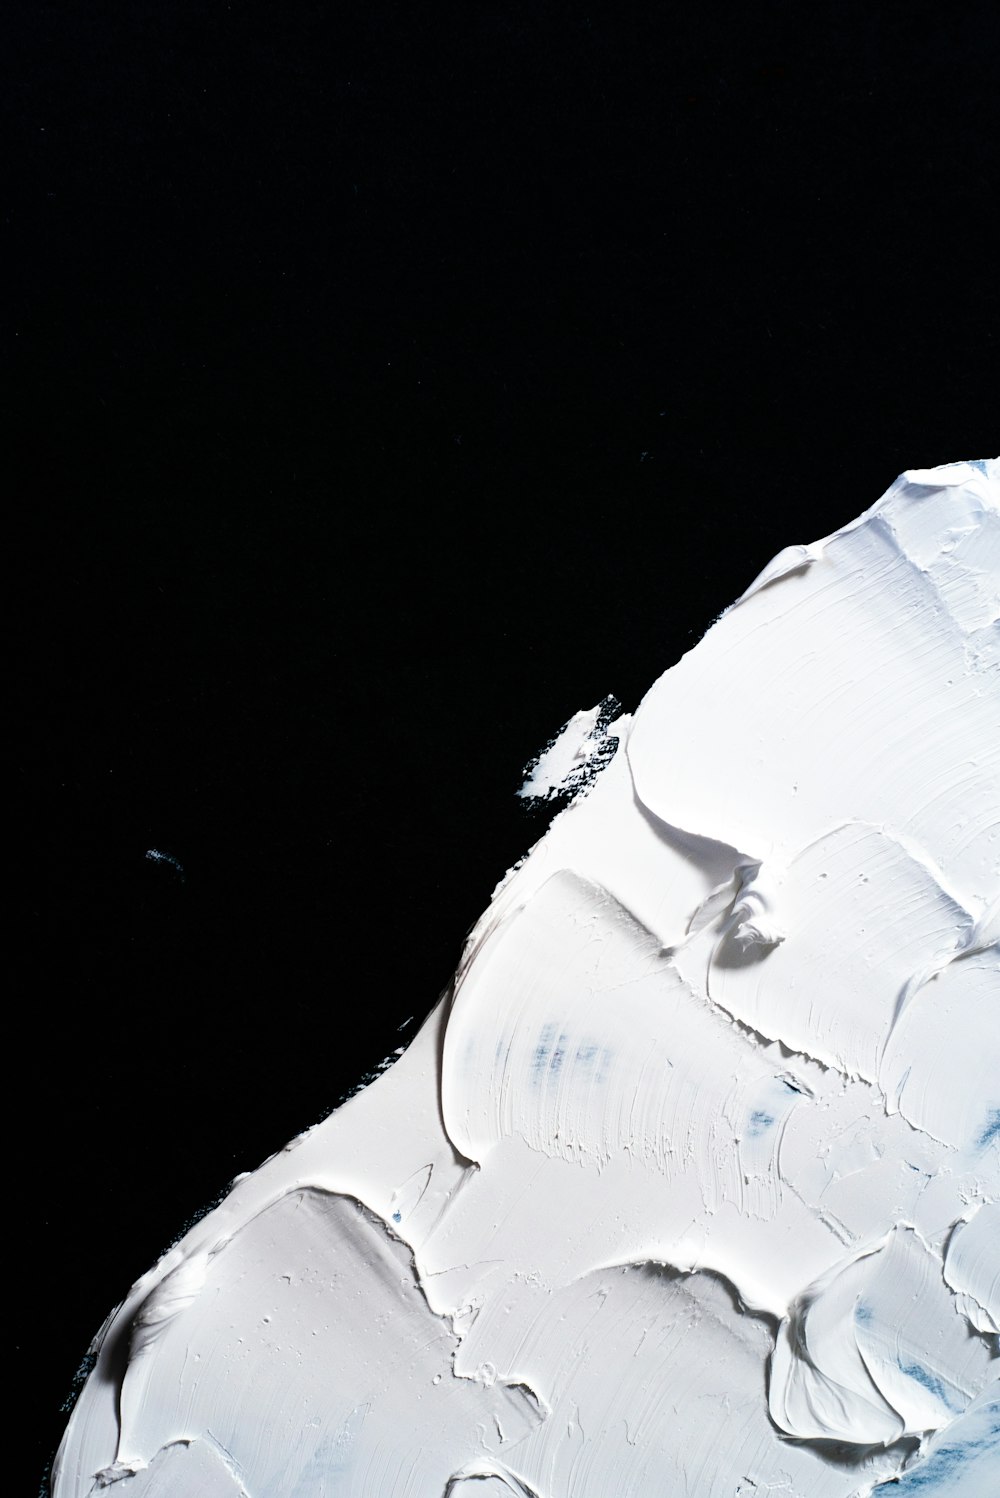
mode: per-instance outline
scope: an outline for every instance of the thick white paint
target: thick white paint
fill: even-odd
[[[610,696],[592,708],[575,713],[543,751],[526,768],[524,781],[518,793],[524,800],[549,801],[586,791],[617,747],[617,741],[608,735],[608,727],[621,705]]]
[[[245,1179],[141,1281],[109,1323],[55,1465],[55,1498],[79,1498],[105,1486],[132,1498],[338,1495],[459,1498],[790,1495],[853,1498],[901,1476],[888,1493],[986,1498],[1000,1479],[1000,1205],[1000,462],[905,474],[865,516],[823,542],[788,548],[628,718],[581,712],[532,767],[527,795],[588,784],[501,886],[471,936],[454,984],[407,1051],[371,1086]],[[618,752],[596,780],[588,774],[615,738]]]

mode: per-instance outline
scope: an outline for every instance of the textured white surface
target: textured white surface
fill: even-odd
[[[110,1322],[56,1462],[55,1498],[78,1498],[108,1484],[140,1497],[534,1495],[851,1498],[901,1475],[893,1492],[987,1497],[1000,1479],[997,1324],[1000,1307],[1000,959],[997,948],[1000,883],[1000,463],[987,462],[905,474],[865,516],[821,543],[789,547],[628,717],[600,730],[618,753],[499,889],[470,938],[456,981],[408,1050],[377,1082],[244,1180],[139,1283]],[[533,794],[547,795],[592,759],[597,709],[579,715],[535,766]]]

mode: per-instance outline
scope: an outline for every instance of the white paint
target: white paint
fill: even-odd
[[[526,800],[549,801],[562,797],[585,793],[617,747],[616,739],[609,732],[609,726],[620,704],[612,697],[608,697],[592,708],[575,713],[542,752],[525,768],[525,777],[518,794]]]
[[[997,1334],[1000,1311],[1000,865],[1000,462],[905,474],[859,521],[821,542],[786,549],[697,646],[657,682],[633,717],[580,713],[533,766],[526,794],[579,790],[602,743],[618,753],[499,888],[471,936],[454,984],[405,1053],[370,1087],[248,1177],[141,1280],[109,1324],[56,1463],[55,1498],[79,1498],[107,1485],[135,1498],[452,1494],[452,1498],[789,1495],[852,1498],[900,1477],[887,1493],[986,1498],[1000,1471]]]

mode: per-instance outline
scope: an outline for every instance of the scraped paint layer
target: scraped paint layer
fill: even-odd
[[[856,522],[818,543],[788,546],[629,717],[610,699],[576,715],[529,769],[522,795],[569,802],[525,860],[504,878],[470,936],[455,980],[410,1046],[373,1084],[245,1178],[138,1283],[106,1326],[53,1470],[55,1498],[113,1490],[139,1498],[322,1498],[567,1498],[673,1494],[720,1498],[776,1492],[808,1498],[865,1498],[875,1491],[987,1498],[1000,1474],[1000,460],[906,473]]]

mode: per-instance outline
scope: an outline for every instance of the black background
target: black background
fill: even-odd
[[[7,1074],[26,1099],[12,1130],[11,1195],[27,1231],[12,1278],[12,1366],[30,1405],[23,1453],[33,1492],[58,1437],[75,1366],[107,1310],[224,1184],[317,1119],[408,1034],[434,1001],[495,882],[545,826],[514,798],[523,765],[572,712],[614,691],[628,709],[783,545],[822,536],[872,503],[901,469],[997,451],[996,9],[978,4],[465,4],[132,4],[37,3],[8,14],[4,312],[16,514],[34,523],[8,563],[12,585],[31,584],[11,640],[33,688],[15,765],[41,866],[27,887],[30,968],[18,978]]]

